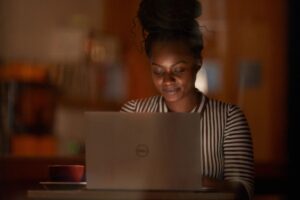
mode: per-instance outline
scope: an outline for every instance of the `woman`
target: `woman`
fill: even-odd
[[[211,186],[225,186],[234,187],[242,196],[250,199],[253,197],[254,177],[252,140],[247,121],[242,111],[237,106],[212,99],[210,99],[195,88],[195,83],[197,71],[201,68],[202,60],[201,54],[203,47],[203,41],[199,26],[196,19],[201,13],[201,8],[200,3],[196,0],[142,0],[138,12],[138,18],[144,30],[145,42],[145,50],[150,62],[153,82],[156,88],[161,95],[149,97],[144,99],[131,100],[123,105],[120,111],[127,112],[198,112],[201,116],[201,132],[203,151],[203,164],[202,168],[203,176],[208,177],[205,182]]]

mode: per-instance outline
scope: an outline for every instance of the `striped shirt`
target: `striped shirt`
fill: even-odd
[[[200,104],[191,111],[201,114],[200,125],[200,132],[202,140],[202,159],[203,157],[202,171],[203,175],[213,178],[230,181],[236,181],[242,184],[248,192],[248,196],[252,199],[254,188],[254,172],[252,139],[248,124],[244,114],[238,106],[211,99],[202,94],[201,100]],[[125,103],[121,108],[121,112],[168,112],[168,108],[162,96],[154,96],[143,99],[131,100]]]

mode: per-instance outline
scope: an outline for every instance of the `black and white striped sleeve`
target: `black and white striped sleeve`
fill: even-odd
[[[136,112],[136,107],[137,101],[135,100],[131,100],[129,101],[124,104],[123,105],[120,110],[120,112]]]
[[[157,96],[154,96],[152,97],[140,99],[137,99],[129,101],[124,104],[121,109],[121,112],[155,112],[159,109],[157,109],[158,105],[157,101],[161,100],[161,97]]]
[[[253,197],[254,191],[254,165],[252,139],[248,123],[246,119],[244,114],[239,107],[230,104],[227,114],[227,118],[225,127],[223,148],[224,152],[224,179],[230,181],[234,181],[238,182],[242,184],[246,190],[250,199]]]

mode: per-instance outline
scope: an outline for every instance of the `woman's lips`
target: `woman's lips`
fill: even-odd
[[[176,94],[179,90],[179,88],[163,88],[162,92],[165,94],[171,95]]]

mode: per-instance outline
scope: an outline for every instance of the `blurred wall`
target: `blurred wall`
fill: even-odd
[[[102,25],[102,6],[103,0],[41,0],[1,0],[0,15],[1,28],[0,37],[1,46],[0,53],[0,59],[7,62],[18,61],[53,62],[51,55],[53,36],[56,32],[64,28],[90,29],[88,28],[100,29]]]
[[[239,104],[244,110],[248,118],[253,134],[255,158],[257,162],[285,163],[287,154],[286,146],[287,130],[287,77],[287,2],[284,0],[263,0],[265,1],[257,0],[243,2],[233,0],[227,1],[228,21],[228,48],[226,53],[228,70],[225,73],[225,82],[226,86],[224,93],[229,95],[224,98]],[[256,62],[261,68],[259,73],[260,79],[258,84],[251,87],[241,87],[237,78],[240,75],[238,69],[243,61]]]
[[[118,36],[121,39],[124,53],[123,55],[124,65],[128,74],[128,92],[127,99],[138,98],[152,95],[156,93],[156,92],[152,83],[150,72],[149,63],[143,51],[143,39],[141,36],[141,31],[136,17],[136,13],[138,9],[139,0],[130,0],[125,2],[121,0],[106,0],[104,3],[103,30],[106,33]]]

